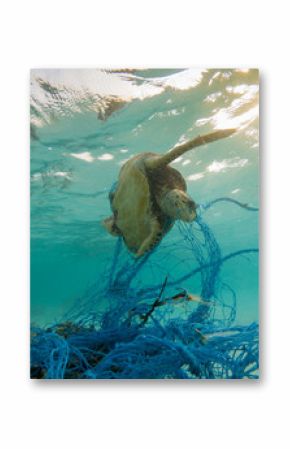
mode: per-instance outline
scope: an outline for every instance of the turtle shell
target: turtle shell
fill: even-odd
[[[121,233],[127,246],[132,252],[136,252],[143,242],[151,232],[152,208],[150,188],[146,174],[144,170],[144,155],[139,155],[129,160],[121,169],[116,189],[111,199],[111,204],[115,219],[115,223],[118,229]]]

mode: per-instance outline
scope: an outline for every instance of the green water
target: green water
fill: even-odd
[[[159,69],[155,70],[124,71],[116,73],[103,70],[34,70],[31,75],[31,316],[33,323],[46,324],[59,319],[95,283],[101,286],[112,258],[116,241],[101,225],[101,221],[111,213],[107,193],[117,178],[121,165],[130,157],[144,151],[163,153],[175,145],[216,128],[237,127],[239,131],[232,137],[189,152],[173,163],[186,179],[189,193],[199,205],[226,196],[258,208],[258,74],[256,70],[211,70]],[[202,216],[214,233],[223,255],[243,249],[258,247],[258,214],[228,203],[217,203]],[[258,320],[258,257],[256,253],[231,259],[223,265],[220,274],[221,279],[235,290],[237,297],[237,323],[248,323]],[[167,259],[166,248],[179,237],[176,226],[164,239],[154,256],[157,263],[154,269],[154,279],[162,280],[166,274],[173,278],[188,270],[186,255],[177,244]],[[182,286],[198,295],[198,281],[189,279]],[[142,274],[150,285],[152,274],[149,269]]]

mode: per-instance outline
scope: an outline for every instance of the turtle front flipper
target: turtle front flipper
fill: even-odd
[[[136,254],[136,257],[140,257],[144,255],[144,254],[152,249],[161,240],[162,236],[162,229],[158,221],[159,220],[152,220],[151,227],[151,231],[149,235],[143,242],[139,248]]]
[[[122,235],[120,231],[116,225],[114,216],[111,216],[102,221],[102,224],[109,233],[114,236],[120,236]]]
[[[167,165],[188,151],[192,150],[192,149],[230,136],[238,130],[233,128],[231,129],[223,129],[212,132],[205,135],[199,136],[187,142],[180,145],[176,146],[169,152],[163,155],[155,155],[146,159],[144,163],[146,168],[151,170],[158,169]]]

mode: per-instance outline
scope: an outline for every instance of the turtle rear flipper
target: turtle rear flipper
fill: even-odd
[[[102,224],[109,233],[114,236],[120,236],[122,235],[120,231],[116,225],[114,216],[111,216],[102,221]]]

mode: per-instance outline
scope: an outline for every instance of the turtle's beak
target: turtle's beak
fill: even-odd
[[[189,200],[188,202],[188,206],[190,211],[195,211],[197,207],[196,203],[192,200]]]
[[[195,220],[196,216],[196,210],[197,206],[195,202],[194,201],[190,199],[188,202],[188,208],[189,214],[188,221],[190,222]]]

